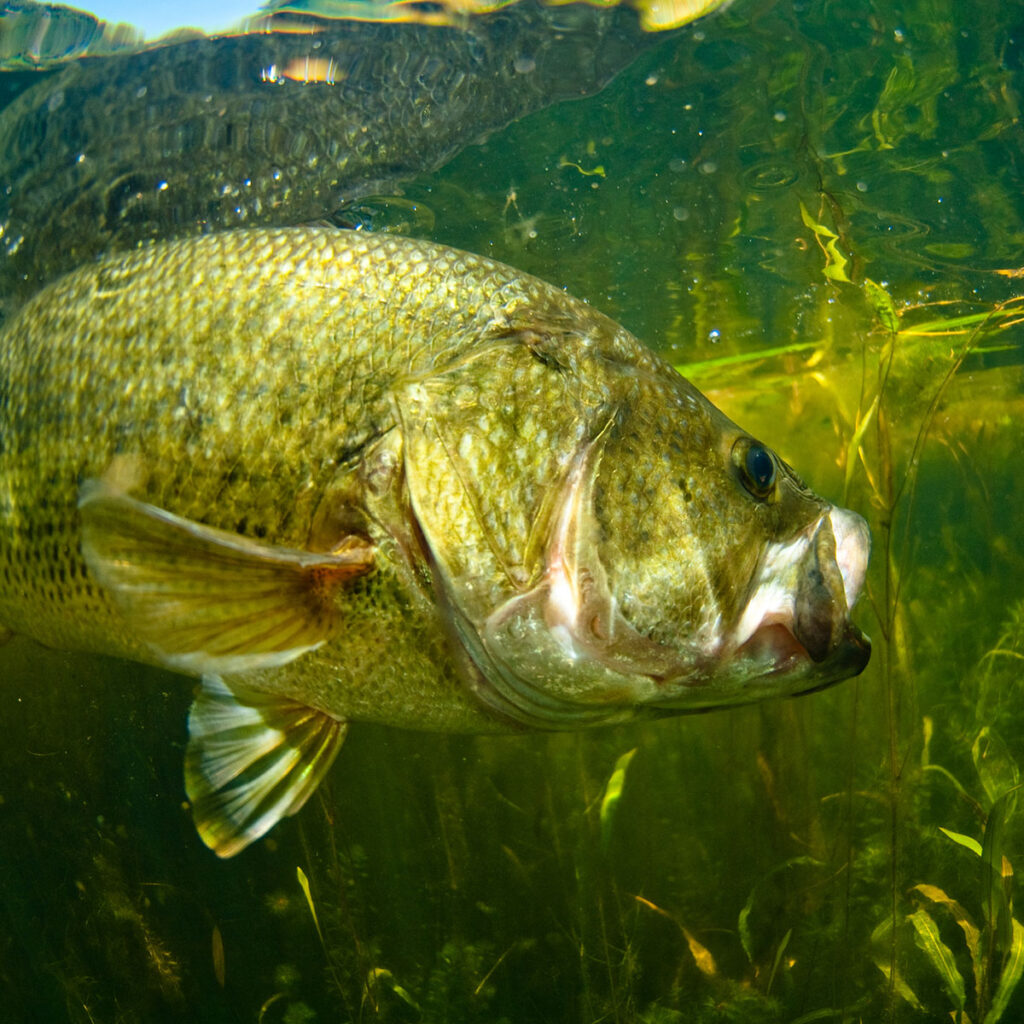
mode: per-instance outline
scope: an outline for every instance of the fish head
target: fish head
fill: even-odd
[[[777,454],[731,422],[686,380],[656,359],[625,367],[610,359],[571,364],[562,354],[561,378],[552,384],[544,378],[544,360],[501,368],[505,353],[493,354],[482,377],[467,366],[441,389],[420,388],[407,410],[419,404],[419,415],[406,415],[406,473],[415,514],[432,566],[438,597],[469,685],[496,714],[529,726],[555,728],[714,708],[814,690],[861,672],[870,656],[870,643],[849,617],[865,578],[871,539],[864,519],[813,494]]]
[[[593,538],[578,551],[600,568],[606,628],[639,665],[652,658],[638,695],[640,705],[665,711],[697,710],[813,691],[861,672],[869,659],[871,644],[849,616],[865,580],[871,537],[864,518],[818,497],[772,449],[737,426],[682,377],[656,375],[640,387],[610,429],[596,466],[589,508],[579,508],[579,530]]]

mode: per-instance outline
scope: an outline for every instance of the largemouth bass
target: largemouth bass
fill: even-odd
[[[574,5],[554,9],[529,1],[451,27],[293,17],[279,32],[184,40],[135,53],[80,59],[42,78],[0,112],[0,301],[24,299],[45,282],[105,252],[151,241],[236,227],[331,222],[351,226],[341,208],[367,194],[395,191],[399,183],[441,166],[458,151],[528,113],[556,102],[596,92],[656,38],[641,30],[635,11]]]
[[[50,285],[22,308],[0,334],[0,624],[44,643],[152,662],[203,678],[190,718],[185,782],[201,838],[221,856],[233,854],[302,806],[333,759],[351,719],[373,720],[411,728],[471,731],[572,728],[719,707],[817,689],[863,670],[870,644],[848,615],[864,580],[870,539],[863,519],[812,494],[776,454],[735,425],[681,376],[616,323],[553,286],[482,257],[410,239],[337,230],[295,228],[230,232],[158,244],[85,266]]]

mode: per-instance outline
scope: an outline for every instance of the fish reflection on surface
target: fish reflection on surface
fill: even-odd
[[[42,283],[105,252],[149,241],[239,226],[284,225],[344,219],[343,205],[368,194],[393,192],[399,183],[440,166],[467,145],[546,105],[596,92],[658,37],[641,31],[635,11],[618,8],[598,10],[585,5],[551,8],[528,2],[466,20],[462,27],[297,18],[290,23],[292,31],[182,40],[137,52],[77,60],[44,76],[0,112],[0,301],[31,295]]]

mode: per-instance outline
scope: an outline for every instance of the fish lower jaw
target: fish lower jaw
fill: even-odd
[[[871,649],[870,641],[857,626],[848,620],[836,628],[835,640],[820,657],[815,657],[795,634],[793,617],[770,613],[752,630],[744,631],[741,642],[734,636],[733,641],[724,645],[712,675],[728,689],[738,688],[746,694],[746,700],[754,699],[753,694],[763,691],[762,696],[790,696],[813,692],[859,674],[867,666]]]
[[[733,652],[732,656],[748,660],[755,660],[772,667],[773,672],[792,665],[796,658],[812,660],[810,653],[796,635],[796,607],[794,595],[797,588],[796,574],[794,565],[779,579],[770,579],[761,584],[750,599],[725,647]]]

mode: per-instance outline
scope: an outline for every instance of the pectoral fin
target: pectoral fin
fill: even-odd
[[[223,859],[234,855],[270,830],[280,819],[296,813],[303,806],[333,762],[346,734],[347,723],[303,704],[226,683],[216,676],[206,676],[189,715],[189,738],[185,760],[185,784],[197,830],[204,843]]]
[[[236,673],[282,665],[324,642],[333,628],[335,595],[339,587],[373,569],[373,545],[359,537],[348,537],[330,554],[263,545],[246,537],[190,521],[93,482],[84,487],[79,507],[82,519],[82,550],[91,574],[109,593],[126,619],[170,667],[198,674]]]

